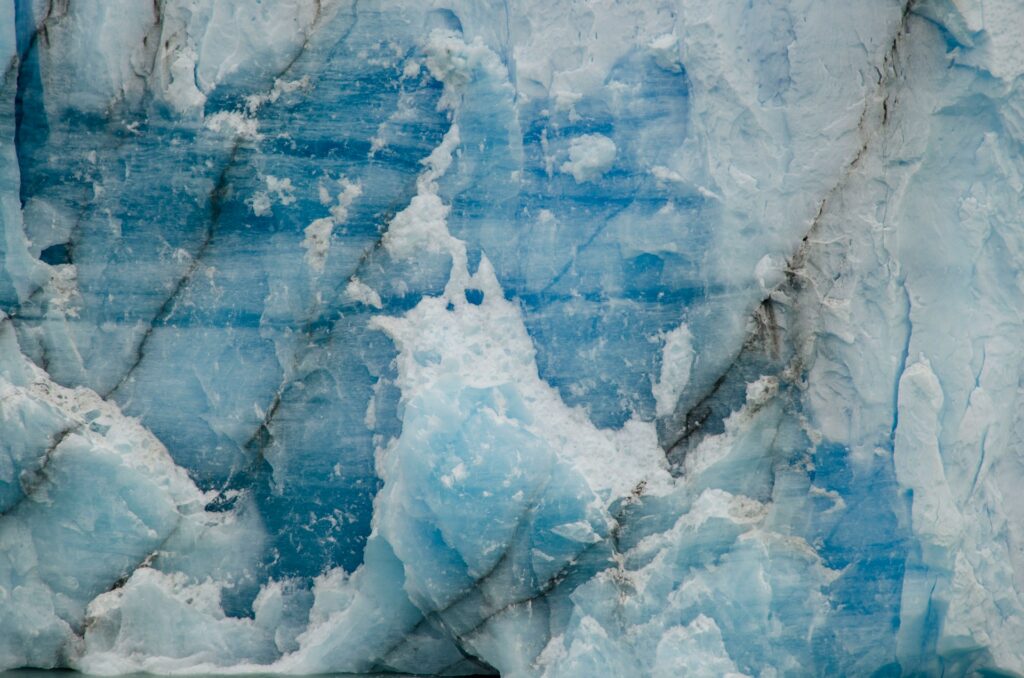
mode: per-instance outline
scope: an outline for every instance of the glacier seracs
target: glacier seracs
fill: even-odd
[[[0,668],[68,667],[95,674],[387,671],[453,675],[567,676],[1024,674],[1024,501],[1024,427],[1019,420],[1024,334],[1024,157],[1024,5],[1018,0],[840,0],[350,1],[158,0],[154,3],[0,0],[0,575]]]

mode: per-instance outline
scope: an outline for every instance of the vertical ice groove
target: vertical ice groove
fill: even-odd
[[[938,655],[957,670],[984,665],[1018,666],[1019,660],[1000,637],[1015,632],[1015,613],[997,612],[988,606],[986,590],[998,590],[1015,577],[1007,572],[982,574],[972,554],[978,539],[990,539],[990,523],[1003,524],[1002,510],[1016,510],[999,499],[978,497],[973,477],[997,447],[988,439],[985,389],[979,388],[977,366],[961,377],[958,373],[974,358],[963,349],[989,340],[992,321],[1016,337],[1019,312],[986,308],[989,317],[973,330],[959,329],[952,339],[938,318],[959,314],[973,315],[972,303],[956,294],[937,299],[934,284],[938,270],[961,271],[972,276],[964,285],[1001,298],[999,275],[992,277],[993,253],[983,254],[984,240],[969,242],[972,221],[987,211],[985,230],[997,229],[1005,239],[998,198],[990,193],[979,199],[976,187],[963,189],[961,182],[938,168],[950,165],[950,142],[937,140],[950,129],[944,117],[931,115],[944,102],[958,101],[985,87],[984,76],[941,78],[932,65],[942,59],[938,33],[917,14],[934,19],[938,3],[917,3],[905,21],[908,32],[892,65],[899,96],[886,99],[881,118],[887,124],[876,150],[869,148],[868,176],[881,176],[888,185],[874,200],[864,179],[857,178],[841,193],[849,220],[859,221],[856,204],[865,204],[865,223],[872,224],[871,210],[883,217],[869,232],[881,257],[876,270],[888,282],[889,327],[904,329],[892,336],[888,347],[844,348],[846,369],[863,371],[869,355],[893,358],[885,381],[896,382],[899,406],[886,416],[881,391],[875,401],[861,388],[862,403],[878,402],[878,433],[871,435],[869,408],[862,408],[855,429],[830,426],[831,415],[819,417],[831,437],[893,450],[897,480],[904,489],[913,518],[912,539],[921,543],[922,556],[908,558],[900,608],[901,620],[898,654],[905,669],[932,670],[937,666],[925,657]],[[959,117],[958,142],[975,149],[978,137],[991,138],[991,132],[980,132],[975,119]],[[957,196],[961,206],[936,205],[936,185],[943,196]],[[987,542],[986,548],[999,553],[1009,545],[1003,537]],[[1018,175],[1013,165],[1004,161],[996,172]],[[861,244],[847,258],[866,262]],[[1003,606],[1019,606],[1015,594],[1002,598]],[[963,265],[970,260],[986,262],[979,274],[978,263]],[[882,430],[891,430],[887,446]],[[929,359],[913,359],[924,352]]]

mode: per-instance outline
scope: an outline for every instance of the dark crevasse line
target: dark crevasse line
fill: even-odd
[[[124,386],[134,378],[137,368],[145,362],[150,340],[155,330],[168,325],[177,308],[179,299],[200,268],[205,265],[206,253],[213,247],[217,237],[217,226],[222,218],[223,207],[230,191],[230,174],[243,171],[234,160],[229,162],[222,171],[209,197],[209,216],[204,220],[205,234],[186,272],[175,284],[169,295],[165,297],[137,346],[136,353],[127,371],[108,393],[120,401],[132,413],[132,393],[124,394]],[[269,469],[263,462],[259,454],[265,446],[274,426],[274,419],[282,409],[280,405],[282,397],[289,389],[288,384],[280,383],[276,389],[272,401],[263,420],[243,447],[257,452],[249,469],[237,469],[221,489],[255,488],[269,483]],[[323,336],[332,334],[333,330],[325,331],[322,320],[318,318],[325,311],[314,308],[306,318],[300,322],[299,331],[310,341],[315,333],[322,338],[316,340],[322,347],[306,350],[304,358],[294,357],[295,361],[308,360],[318,351],[323,352]],[[337,556],[311,559],[305,555],[287,567],[284,572],[295,573],[297,567],[299,572],[314,574],[337,562]],[[264,501],[271,500],[279,493],[270,488],[258,490]],[[358,563],[358,553],[351,557],[346,555],[343,562],[352,570]],[[367,507],[361,512],[367,515],[373,487],[368,487],[371,491],[361,502]],[[330,502],[323,504],[317,498],[318,512],[331,511]],[[368,530],[368,516],[358,530],[351,531],[365,534]],[[284,539],[297,531],[282,528],[280,533]],[[238,157],[239,147],[237,141],[231,153],[232,158]],[[358,316],[349,320],[332,320],[329,322],[361,322]],[[300,54],[291,60],[290,68],[300,63]],[[372,455],[372,445],[362,452],[363,456]],[[179,452],[177,445],[169,444],[172,454]],[[354,15],[348,26],[348,34],[354,27]],[[174,324],[180,323],[188,318],[174,318]],[[271,511],[271,515],[280,515],[282,511]],[[300,344],[313,343],[301,339]],[[344,43],[343,37],[336,44]],[[356,270],[363,265],[359,263]]]
[[[773,296],[786,295],[788,289],[799,289],[801,271],[812,252],[814,234],[820,229],[820,222],[830,207],[830,201],[841,192],[856,171],[869,147],[885,129],[889,119],[889,89],[899,78],[897,62],[899,55],[900,41],[908,32],[907,26],[917,0],[908,0],[903,7],[899,24],[893,34],[888,51],[883,60],[884,73],[879,72],[876,90],[866,97],[857,127],[862,142],[840,173],[840,177],[820,200],[817,211],[808,228],[787,260],[784,280],[774,289],[767,292],[751,315],[751,320],[756,322],[757,316],[771,301]],[[726,377],[743,358],[755,330],[749,333],[733,359],[727,364],[704,393],[689,396],[687,400],[691,402],[685,409],[658,421],[659,438],[668,455],[682,442],[691,438],[708,421],[708,414],[700,414],[706,411],[708,401],[714,397],[726,381]],[[711,431],[719,433],[721,420],[742,401],[742,397],[734,395],[732,403],[716,421],[720,425]],[[880,123],[876,129],[872,123],[876,99],[881,101],[882,111]]]
[[[183,290],[203,262],[203,255],[209,248],[215,236],[216,226],[221,216],[221,206],[228,189],[227,178],[238,150],[237,141],[231,153],[231,159],[221,172],[218,180],[209,198],[210,213],[207,223],[206,233],[197,253],[193,256],[191,265],[184,276],[178,280],[171,292],[163,302],[138,345],[135,358],[117,385],[107,392],[108,396],[117,396],[117,390],[132,377],[134,370],[144,359],[146,352],[146,344],[153,331],[154,326],[158,326],[172,314],[177,300]],[[36,114],[40,121],[44,120],[41,103],[42,97],[41,91],[34,92],[34,96],[26,96],[26,83],[31,82],[32,78],[22,78],[19,98],[20,112],[19,122],[23,123],[25,119],[26,100],[37,102],[39,110]],[[38,50],[32,48],[36,45],[35,38],[40,34],[37,30],[33,35],[33,41],[25,48],[31,55],[24,63],[35,66],[35,86],[41,87],[38,76]],[[26,125],[20,127],[21,143],[18,150],[23,150],[28,138]],[[300,55],[296,55],[292,61],[293,65]],[[44,350],[43,359],[45,368],[46,354]],[[21,161],[25,162],[25,155],[21,154]],[[22,191],[28,190],[23,182]],[[24,70],[28,72],[27,65]]]
[[[894,498],[900,493],[890,457],[870,474],[854,473],[847,459],[851,451],[841,446],[833,449],[826,445],[811,448],[817,472],[811,472],[811,481],[845,498],[848,518],[835,521],[826,517],[803,534],[809,543],[816,543],[827,565],[845,573],[830,587],[830,594],[849,602],[845,609],[836,611],[837,619],[855,629],[861,614],[868,623],[878,612],[890,619],[892,626],[875,628],[883,648],[899,625],[903,569],[914,542],[899,502],[881,502],[875,494],[882,489]],[[840,196],[866,154],[883,142],[891,112],[889,88],[899,83],[900,72],[895,62],[911,11],[908,4],[886,60],[887,75],[879,78],[879,90],[866,102],[859,127],[863,142],[837,182],[821,202],[818,213],[787,266],[786,279],[766,297],[749,323],[750,332],[743,349],[706,395],[684,413],[682,433],[665,448],[677,464],[685,454],[672,451],[696,433],[702,436],[720,432],[714,425],[743,402],[742,389],[737,389],[711,422],[706,401],[717,397],[728,376],[747,365],[748,373],[738,380],[741,386],[762,373],[773,373],[786,379],[783,373],[800,374],[811,356],[801,356],[803,342],[798,332],[793,335],[793,317],[807,313],[799,302],[772,302],[776,298],[785,300],[802,288],[816,285],[805,270],[815,257],[815,236],[825,218],[834,218],[833,197]],[[758,319],[764,303],[777,305],[781,314],[785,361],[773,364],[751,361],[752,355],[779,355],[765,340],[765,335],[778,337],[779,327],[766,333]],[[850,658],[844,658],[842,636],[823,638],[819,662],[835,671],[851,670]],[[868,552],[882,554],[864,559],[864,538],[881,540]],[[879,126],[874,127],[875,107],[880,105]],[[906,362],[906,345],[896,381]],[[787,416],[799,416],[799,406]],[[889,656],[895,662],[895,647]],[[819,304],[827,295],[819,293]]]
[[[132,374],[144,358],[146,343],[149,339],[155,326],[167,321],[173,310],[174,303],[200,268],[203,258],[213,241],[221,215],[223,202],[229,192],[229,176],[236,163],[243,140],[237,137],[228,154],[228,159],[223,167],[209,196],[209,209],[208,226],[199,247],[193,255],[190,266],[177,282],[153,318],[148,324],[149,328],[140,340],[134,350],[134,359],[114,387],[105,393],[104,397],[116,397],[116,392],[131,378]],[[315,17],[310,31],[301,45],[282,70],[268,80],[273,82],[286,77],[307,50],[310,38],[317,31],[321,17],[321,6],[318,0]],[[338,39],[344,43],[356,26],[358,0],[352,6],[352,23],[346,32]],[[155,0],[154,7],[156,14],[155,24],[158,28],[163,22],[162,2]]]
[[[129,365],[117,383],[109,390],[101,394],[105,398],[118,400],[117,393],[131,378],[134,372],[146,356],[145,347],[153,332],[154,328],[166,322],[175,310],[175,305],[182,292],[192,279],[202,264],[205,255],[213,241],[221,215],[222,203],[228,191],[228,174],[235,161],[240,143],[236,141],[229,154],[228,162],[222,170],[208,199],[209,205],[209,213],[206,230],[198,248],[192,256],[190,266],[175,284],[149,323],[148,328],[138,342],[133,351],[134,356]]]

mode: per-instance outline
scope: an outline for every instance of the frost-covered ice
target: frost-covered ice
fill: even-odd
[[[763,0],[515,0],[504,3],[373,0],[82,2],[0,0],[0,558],[0,667],[69,667],[95,674],[399,672],[525,676],[911,675],[1024,674],[1024,425],[1020,419],[1024,352],[1024,5],[1016,0]]]

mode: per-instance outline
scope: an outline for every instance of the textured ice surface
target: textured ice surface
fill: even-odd
[[[117,1],[0,0],[0,667],[70,667],[93,673],[397,672],[537,676],[1024,674],[1024,423],[1020,416],[1024,357],[1024,5],[1018,0],[736,0],[292,1],[198,0]]]

